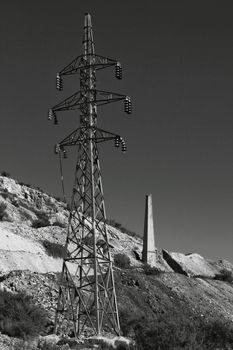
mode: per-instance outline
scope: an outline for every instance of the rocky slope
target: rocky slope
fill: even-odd
[[[152,269],[144,266],[141,261],[142,247],[142,239],[130,236],[112,226],[108,226],[110,247],[112,256],[120,253],[128,256],[130,260],[130,266],[114,267],[119,307],[122,320],[123,330],[126,308],[128,313],[128,317],[137,314],[152,320],[156,323],[163,316],[187,314],[191,321],[198,319],[211,320],[224,320],[233,324],[233,284],[231,278],[233,271],[233,265],[229,262],[222,260],[216,262],[208,261],[198,254],[187,254],[169,252],[164,249],[157,249],[158,258],[156,268]],[[16,292],[22,291],[33,296],[36,303],[47,310],[52,327],[57,296],[57,273],[61,271],[62,259],[49,255],[45,242],[50,242],[63,245],[65,241],[68,216],[66,204],[40,191],[18,183],[12,179],[0,176],[0,290]],[[0,341],[0,349],[10,349],[8,336],[1,336]]]

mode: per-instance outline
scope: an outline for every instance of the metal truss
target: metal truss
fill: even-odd
[[[94,53],[91,53],[86,55],[87,60],[89,55],[90,57],[91,55],[92,62],[91,67],[95,68],[95,70],[98,70],[114,66],[118,63],[116,60],[101,56]],[[80,69],[82,69],[83,62],[83,56],[81,55],[76,58],[63,69],[61,70],[60,74],[64,76],[65,75],[70,75],[79,73]],[[85,67],[89,68],[88,63]]]
[[[56,86],[59,91],[63,89],[62,77],[79,73],[80,77],[80,90],[71,96],[49,109],[48,118],[53,119],[55,124],[58,124],[57,112],[80,109],[80,127],[73,131],[59,143],[55,147],[55,153],[63,154],[66,159],[67,147],[77,146],[77,161],[75,169],[75,179],[72,193],[70,214],[66,244],[66,255],[63,262],[55,321],[55,332],[66,332],[70,327],[75,337],[79,337],[88,326],[94,334],[100,335],[104,330],[120,334],[120,328],[116,296],[112,263],[109,246],[108,235],[106,224],[106,215],[99,158],[98,143],[113,140],[116,147],[122,146],[122,151],[126,152],[126,144],[120,135],[112,133],[97,127],[97,107],[109,103],[124,100],[124,108],[126,113],[131,114],[131,102],[129,96],[96,89],[96,71],[113,66],[115,66],[115,74],[118,79],[122,79],[122,68],[118,61],[95,54],[91,20],[90,14],[86,14],[85,16],[82,54],[75,59],[57,74]]]
[[[64,100],[49,110],[50,115],[52,116],[54,112],[64,111],[67,110],[71,110],[80,109],[81,106],[86,103],[91,103],[97,105],[95,106],[99,106],[113,102],[117,102],[121,100],[125,100],[127,96],[111,92],[92,89],[94,90],[90,90],[90,94],[95,98],[91,100],[90,101],[86,100],[86,96],[83,96],[80,91],[77,92]]]

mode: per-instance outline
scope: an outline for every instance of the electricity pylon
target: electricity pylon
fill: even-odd
[[[80,73],[80,90],[49,110],[48,118],[53,119],[55,124],[58,124],[57,112],[80,109],[80,126],[63,140],[55,146],[55,153],[63,154],[66,159],[67,152],[66,147],[77,146],[77,161],[75,171],[75,179],[72,193],[70,214],[66,244],[66,256],[63,263],[55,321],[55,333],[72,321],[73,336],[78,337],[84,332],[85,327],[91,328],[93,333],[98,335],[107,329],[119,335],[120,329],[112,263],[110,254],[106,221],[106,215],[97,143],[113,140],[116,147],[122,146],[122,151],[126,152],[126,146],[123,138],[116,134],[104,130],[97,127],[97,107],[112,102],[123,100],[126,113],[131,114],[131,102],[129,96],[96,89],[96,71],[115,65],[116,78],[122,79],[122,68],[118,61],[95,54],[91,18],[90,14],[85,14],[84,31],[82,53],[57,74],[56,83],[57,90],[62,90],[63,86],[62,77]]]

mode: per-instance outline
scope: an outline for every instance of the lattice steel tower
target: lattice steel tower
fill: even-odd
[[[62,90],[63,86],[62,77],[80,73],[80,90],[49,110],[48,117],[58,124],[57,112],[62,111],[80,109],[80,126],[69,135],[65,139],[55,146],[55,153],[63,154],[66,159],[67,147],[77,146],[77,159],[74,185],[72,194],[70,214],[66,244],[66,257],[64,258],[55,321],[55,333],[64,328],[72,319],[72,327],[75,337],[81,336],[86,326],[90,327],[94,334],[101,334],[104,329],[120,334],[120,329],[115,289],[112,262],[110,254],[106,222],[106,216],[97,143],[113,139],[116,147],[122,146],[122,152],[126,151],[126,146],[123,138],[116,134],[108,132],[97,127],[97,107],[112,102],[123,100],[125,112],[131,114],[131,102],[128,96],[105,91],[96,90],[96,71],[115,65],[116,78],[122,79],[122,68],[118,61],[95,54],[92,29],[91,18],[90,14],[85,14],[84,31],[82,53],[57,74],[56,83],[57,90]]]

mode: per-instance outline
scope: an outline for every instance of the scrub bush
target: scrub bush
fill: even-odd
[[[45,240],[41,242],[46,250],[47,254],[55,258],[64,258],[66,254],[66,251],[64,246],[60,244],[48,241],[49,240]]]
[[[34,228],[38,228],[43,227],[50,226],[50,223],[48,215],[44,212],[37,212],[36,214],[38,218],[39,219],[34,220],[32,223],[32,227]]]
[[[117,253],[119,254],[115,254],[114,258],[114,262],[117,267],[122,268],[129,268],[130,266],[130,261],[129,257],[125,254],[121,253]]]
[[[47,316],[45,310],[35,304],[31,296],[29,296],[21,292],[21,293],[14,294],[10,292],[4,291],[0,291],[0,332],[9,336],[19,338],[24,338],[43,332],[45,329],[47,321]]]

